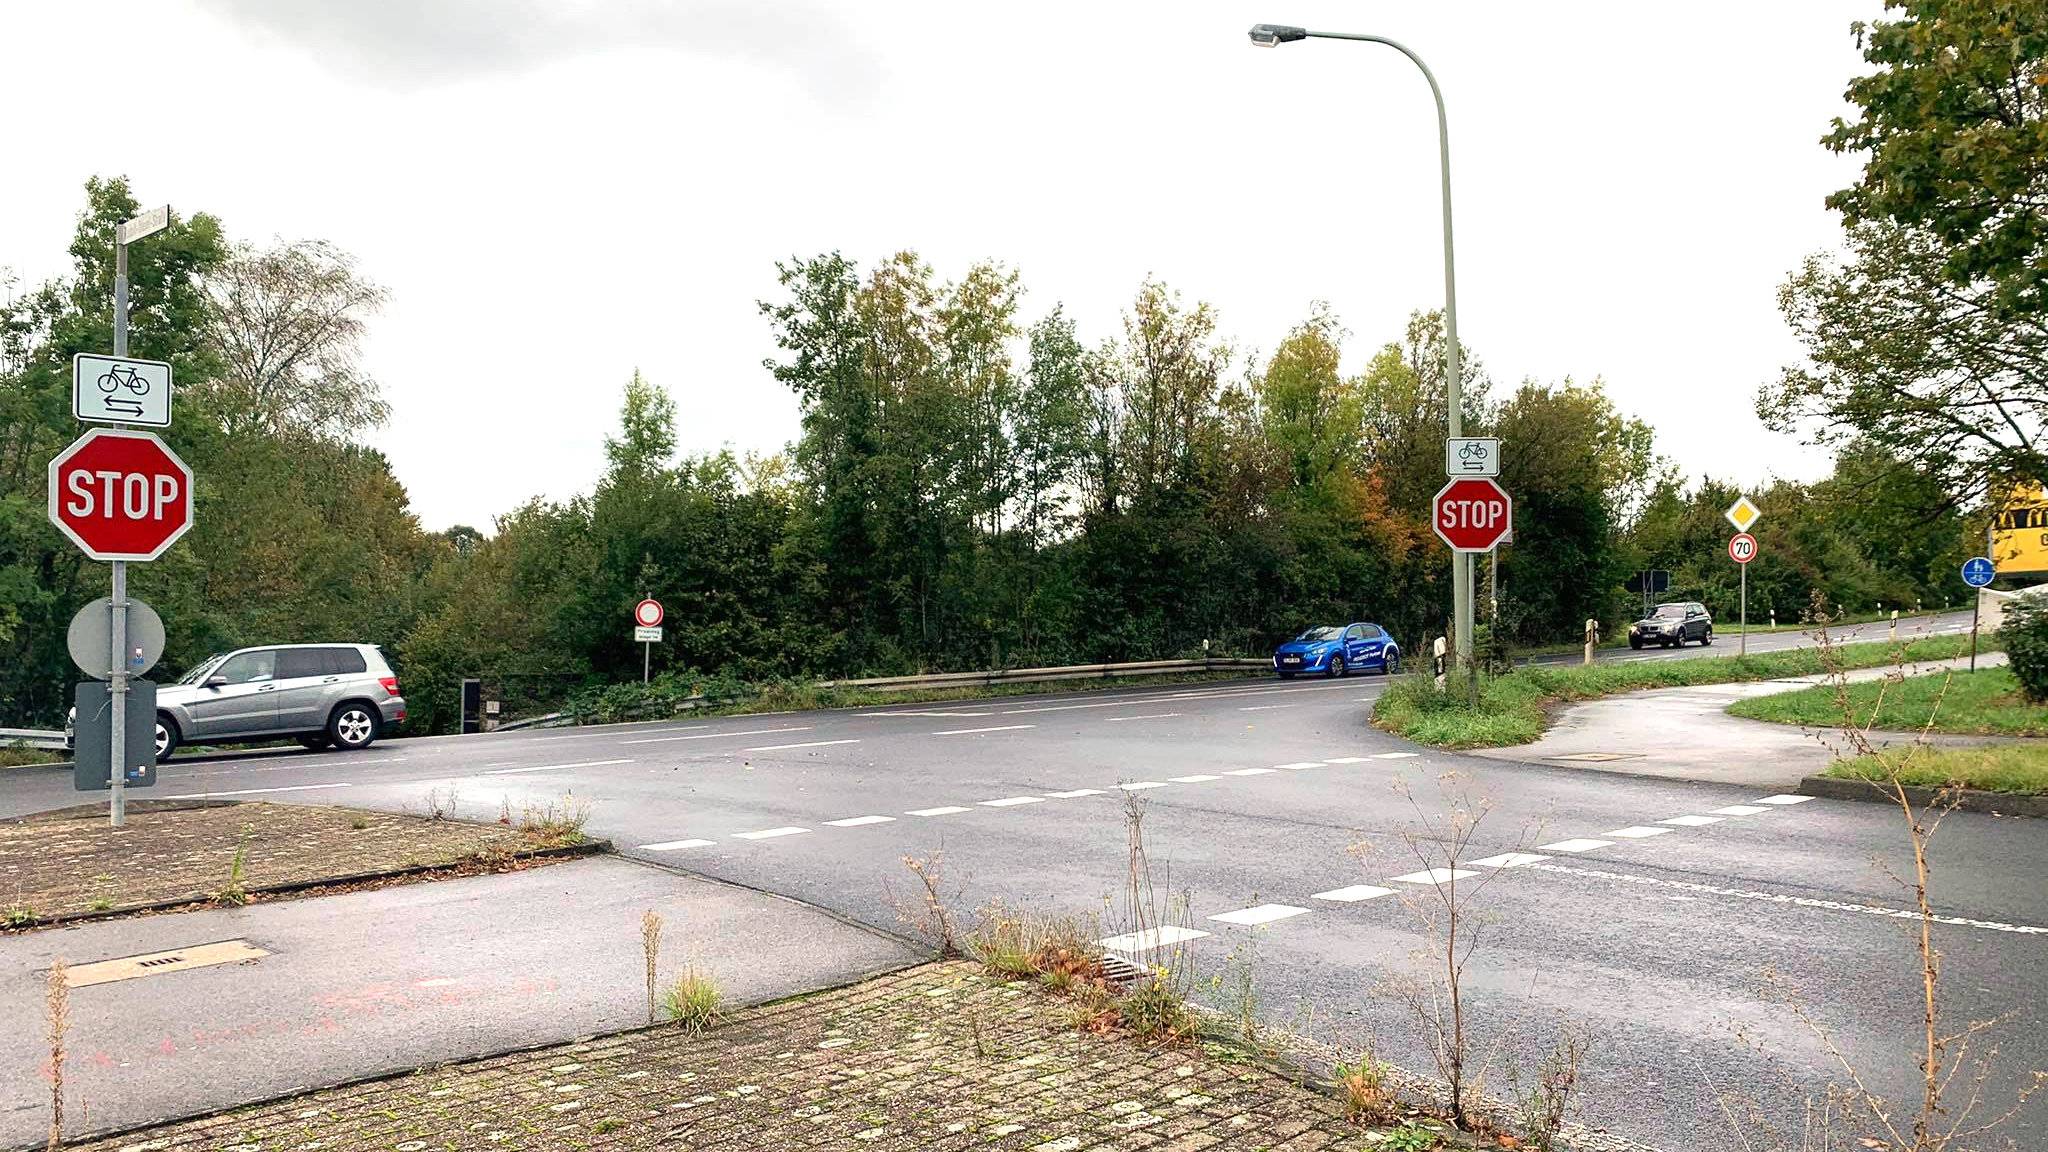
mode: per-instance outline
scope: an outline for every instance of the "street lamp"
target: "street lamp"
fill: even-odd
[[[1428,83],[1436,104],[1440,146],[1445,295],[1445,338],[1444,367],[1447,391],[1447,434],[1453,438],[1462,437],[1462,388],[1456,307],[1451,188],[1447,120],[1442,92],[1432,72],[1416,53],[1397,41],[1377,35],[1313,31],[1295,26],[1258,23],[1248,31],[1253,46],[1268,47],[1313,38],[1371,42],[1391,47],[1405,55],[1420,69]],[[1468,676],[1470,691],[1476,694],[1476,672],[1473,660],[1474,594],[1470,553],[1453,552],[1455,658],[1457,666]]]

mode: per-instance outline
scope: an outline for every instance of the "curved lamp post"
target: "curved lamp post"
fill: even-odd
[[[1444,370],[1446,375],[1448,437],[1462,437],[1462,387],[1456,306],[1450,165],[1447,120],[1442,92],[1431,70],[1414,51],[1394,40],[1376,35],[1312,31],[1296,26],[1257,24],[1248,33],[1254,46],[1267,47],[1313,38],[1359,41],[1381,44],[1401,52],[1419,68],[1428,83],[1435,101],[1439,131],[1445,294],[1445,335]],[[1474,610],[1471,554],[1453,552],[1455,658],[1458,669],[1470,679],[1470,690],[1476,694],[1476,672],[1473,659]]]

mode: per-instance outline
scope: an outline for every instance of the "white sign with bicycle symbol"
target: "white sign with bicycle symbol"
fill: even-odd
[[[1446,475],[1450,477],[1470,476],[1487,477],[1498,477],[1500,466],[1499,440],[1495,438],[1446,438]]]
[[[171,365],[161,362],[81,353],[74,356],[74,416],[81,421],[126,424],[163,428],[170,426]]]

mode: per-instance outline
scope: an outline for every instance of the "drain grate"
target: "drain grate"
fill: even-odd
[[[1103,975],[1110,983],[1121,986],[1148,976],[1148,970],[1112,953],[1106,953],[1101,956],[1100,965]]]
[[[69,967],[67,971],[68,987],[78,988],[203,967],[247,961],[270,955],[268,951],[239,939],[197,945],[189,948],[124,957]]]

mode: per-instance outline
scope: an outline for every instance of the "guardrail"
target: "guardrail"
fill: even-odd
[[[13,746],[46,749],[64,749],[64,734],[60,731],[12,728],[0,728],[0,746]]]
[[[995,670],[921,675],[821,681],[818,686],[824,688],[857,688],[881,691],[902,691],[926,688],[964,687],[1086,679],[1111,679],[1119,677],[1241,670],[1271,670],[1272,660],[1261,658],[1213,658],[1198,660],[1171,660]]]

